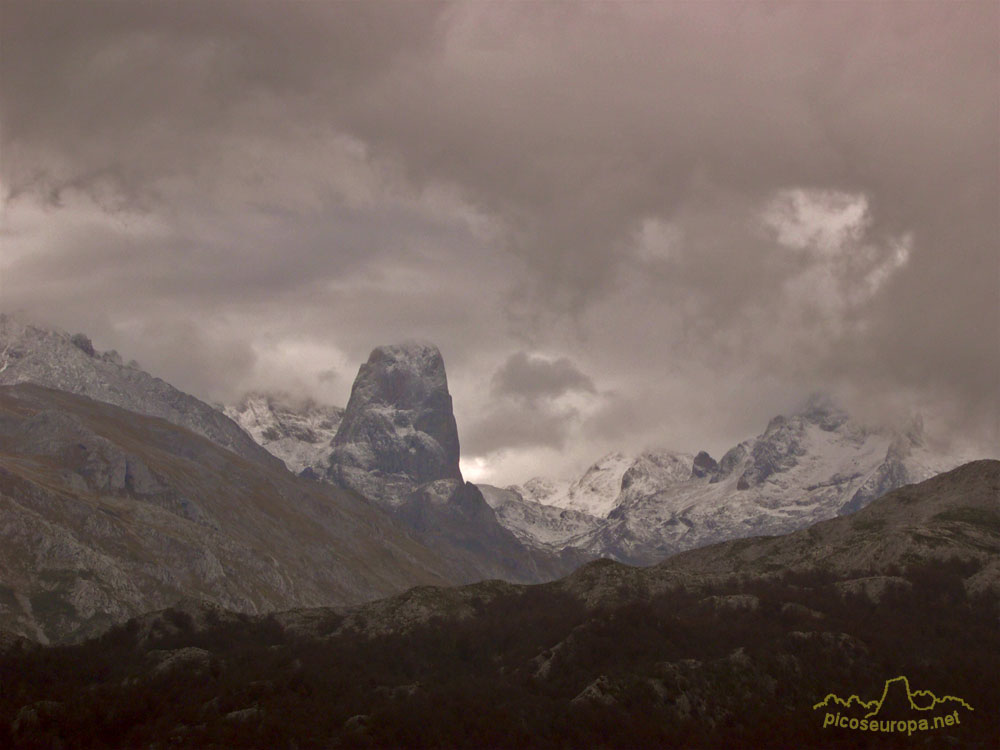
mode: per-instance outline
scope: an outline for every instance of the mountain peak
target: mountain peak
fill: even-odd
[[[424,342],[409,341],[398,344],[376,347],[358,372],[343,419],[333,440],[334,451],[330,459],[330,478],[378,499],[393,502],[404,489],[439,479],[463,479],[459,467],[459,442],[442,354],[435,345]]]
[[[443,360],[439,348],[431,342],[418,339],[408,339],[397,343],[382,345],[375,347],[370,354],[369,361],[373,359],[412,360],[430,359]]]

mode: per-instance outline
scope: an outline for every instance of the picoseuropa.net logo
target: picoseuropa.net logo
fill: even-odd
[[[963,698],[950,695],[939,697],[929,690],[912,690],[905,675],[886,680],[881,697],[867,701],[862,700],[855,693],[844,699],[832,693],[813,706],[814,710],[825,709],[822,722],[822,728],[838,728],[871,732],[904,732],[908,735],[919,732],[960,725],[965,712],[974,710]]]

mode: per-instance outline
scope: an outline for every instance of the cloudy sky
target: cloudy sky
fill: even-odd
[[[91,338],[209,401],[231,400],[250,388],[280,388],[344,405],[357,368],[374,345],[417,337],[438,344],[446,360],[468,475],[499,483],[576,470],[611,448],[669,447],[720,453],[818,390],[830,392],[872,419],[891,420],[922,410],[941,433],[997,446],[1000,379],[1000,144],[997,2],[464,2],[61,2],[2,0],[0,191],[3,199],[0,307]]]

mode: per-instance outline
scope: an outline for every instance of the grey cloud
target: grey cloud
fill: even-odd
[[[433,37],[440,6],[402,2],[353,4],[245,2],[189,4],[95,2],[69,4],[45,1],[4,3],[4,74],[2,84],[6,179],[12,191],[36,189],[58,202],[61,191],[71,186],[109,184],[127,204],[149,207],[158,199],[164,179],[199,177],[210,179],[218,150],[228,136],[251,133],[277,138],[292,136],[304,114],[317,125],[325,115],[315,109],[335,108],[346,90],[362,84],[401,57],[415,52]]]
[[[129,356],[135,356],[144,368],[183,390],[214,400],[221,397],[230,397],[228,384],[246,378],[251,372],[257,358],[251,346],[245,341],[231,339],[213,330],[207,321],[175,314],[173,317],[147,323],[129,337]]]
[[[695,434],[705,443],[736,439],[763,411],[822,387],[860,390],[878,397],[901,392],[951,411],[957,429],[979,429],[997,439],[1000,293],[994,268],[1000,243],[998,6],[994,3],[587,3],[117,3],[4,2],[0,173],[12,222],[39,202],[50,206],[37,242],[5,235],[4,304],[43,312],[65,327],[82,327],[146,364],[145,343],[128,337],[155,322],[174,330],[166,360],[185,381],[216,389],[253,369],[242,356],[182,362],[185,320],[211,320],[212,335],[249,351],[259,330],[331,343],[350,360],[361,361],[373,345],[410,336],[434,339],[448,355],[449,377],[470,400],[457,406],[466,422],[489,412],[491,391],[475,388],[512,349],[566,352],[575,370],[622,393],[593,424],[625,438],[638,407],[646,433]],[[810,259],[788,253],[760,225],[760,212],[777,191],[798,186],[866,195],[872,218],[866,240],[883,249],[895,236],[912,235],[912,257],[875,295],[830,314],[787,307],[787,285],[810,269]],[[668,223],[679,232],[669,254],[653,259],[636,254],[636,233],[649,219]],[[579,416],[537,415],[541,444],[558,446]],[[497,387],[548,396],[549,381],[525,377]],[[511,414],[494,416],[494,433],[517,441]],[[469,229],[470,215],[491,225],[485,234]],[[436,204],[435,190],[454,196],[454,205]],[[846,287],[863,276],[841,272]]]
[[[478,412],[470,415],[468,428],[461,432],[464,455],[484,455],[541,448],[561,450],[581,423],[582,415],[577,407],[559,402],[560,397],[570,394],[598,395],[592,379],[584,373],[567,357],[551,359],[518,351],[508,356],[492,374],[489,388],[490,398]]]
[[[569,392],[597,393],[592,379],[580,371],[570,359],[563,357],[553,360],[516,351],[494,373],[491,384],[492,394],[499,396],[512,396],[533,402],[539,399],[553,399]]]
[[[507,400],[493,405],[481,418],[473,422],[460,436],[464,456],[484,456],[508,450],[522,450],[536,448],[564,449],[578,420],[578,413],[572,409],[561,409],[545,406],[534,408],[520,402]]]

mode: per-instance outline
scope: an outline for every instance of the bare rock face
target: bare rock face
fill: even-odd
[[[725,453],[719,464],[717,471],[712,474],[711,483],[717,483],[729,477],[745,460],[749,452],[747,446],[749,441],[738,444]]]
[[[545,581],[566,573],[581,561],[580,555],[524,546],[516,535],[502,525],[479,489],[463,480],[459,467],[459,441],[442,355],[432,344],[410,342],[376,348],[360,369],[334,441],[326,479],[380,503],[412,531],[418,540],[444,557],[455,579],[470,582],[492,577],[523,583]]]
[[[750,453],[751,461],[741,476],[736,489],[745,490],[761,484],[773,474],[785,472],[797,464],[797,459],[806,452],[803,442],[805,434],[805,419],[801,417],[786,418],[781,415],[771,420],[763,436],[758,439]]]
[[[462,480],[459,464],[459,441],[442,355],[432,344],[409,342],[376,348],[359,371],[342,421],[334,438],[328,477],[335,482],[393,506],[417,486],[441,479]]]

